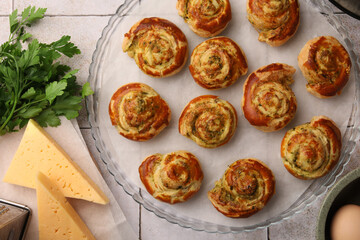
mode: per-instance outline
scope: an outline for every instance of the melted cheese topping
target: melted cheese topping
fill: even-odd
[[[203,174],[199,163],[196,157],[191,153],[184,151],[179,151],[163,155],[159,154],[151,155],[145,159],[139,168],[140,177],[149,193],[159,200],[173,204],[174,203],[185,201],[195,194],[200,188],[203,177]]]
[[[112,96],[109,106],[109,113],[113,126],[114,124],[120,134],[129,139],[137,141],[145,141],[150,139],[158,134],[169,124],[171,116],[171,112],[166,102],[150,87],[141,83],[130,83],[119,88]]]
[[[215,183],[215,187],[208,192],[208,196],[215,208],[226,216],[231,217],[248,217],[254,214],[263,208],[275,192],[275,179],[270,169],[262,162],[256,159],[241,159],[230,165],[221,179]]]
[[[232,17],[231,12],[231,8],[229,0],[178,0],[177,7],[179,15],[183,17],[193,31],[200,36],[205,37],[211,37],[217,35],[225,29]]]
[[[129,56],[134,58],[136,63],[143,72],[154,77],[162,77],[169,76],[178,72],[182,68],[186,61],[188,53],[188,44],[185,36],[177,26],[167,20],[159,18],[146,18],[135,24],[125,36],[123,44],[123,51],[128,53]]]
[[[248,69],[246,57],[240,47],[232,40],[226,37],[217,37],[205,41],[197,46],[193,51],[189,68],[194,80],[201,86],[208,89],[217,89],[227,87],[234,83],[241,75],[245,75]]]
[[[294,35],[297,30],[299,23],[299,6],[297,0],[247,0],[247,7],[248,19],[251,24],[259,31],[259,41],[263,41],[272,46],[279,46],[283,44],[287,41]]]
[[[293,81],[292,76],[296,70],[289,65],[276,63],[265,66],[257,70],[248,77],[244,85],[244,94],[242,100],[242,106],[245,118],[254,126],[263,131],[268,132],[278,130],[284,127],[292,120],[295,115],[297,107],[296,99],[294,94],[289,86]]]
[[[237,125],[237,113],[233,106],[228,102],[212,95],[205,95],[196,98],[189,102],[189,103],[184,109],[179,120],[179,132],[183,135],[193,140],[199,145],[203,147],[210,148],[218,147],[228,142],[235,132]]]
[[[318,117],[314,117],[311,122],[296,127],[288,131],[284,137],[281,146],[281,154],[284,164],[288,171],[296,177],[304,179],[311,179],[318,178],[324,175],[335,165],[339,158],[341,146],[341,138],[340,131],[332,121],[325,117],[322,116]]]
[[[308,91],[318,97],[323,98],[330,97],[339,94],[348,81],[351,69],[351,61],[348,53],[338,40],[330,36],[322,36],[308,41],[300,52],[298,58],[298,63],[301,70],[308,82],[306,86]]]

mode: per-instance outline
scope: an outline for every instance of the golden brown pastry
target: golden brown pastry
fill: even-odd
[[[259,33],[259,37],[258,40],[266,43],[271,46],[278,46],[282,45],[290,39],[296,32],[300,23],[299,18],[299,6],[297,0],[247,0],[247,6],[248,20]]]
[[[109,114],[111,122],[117,129],[121,135],[131,140],[138,141],[145,141],[151,139],[162,131],[169,124],[171,116],[171,110],[167,104],[154,89],[143,83],[130,83],[121,87],[115,92],[111,98],[109,106]]]
[[[133,58],[140,69],[145,73],[153,77],[164,77],[172,75],[180,71],[187,59],[188,55],[188,45],[186,37],[180,29],[173,23],[165,19],[154,17],[150,18],[145,18],[133,25],[129,32],[125,34],[122,46],[123,51],[128,53],[129,56]]]
[[[275,179],[271,170],[262,162],[256,159],[240,159],[229,166],[222,178],[215,183],[215,187],[208,192],[208,198],[216,209],[227,217],[240,218],[245,218],[250,216],[261,210],[268,202],[275,192]]]
[[[344,47],[338,42],[338,40],[331,36],[320,36],[307,42],[298,55],[298,64],[304,76],[308,82],[306,86],[307,90],[315,96],[321,98],[327,98],[341,93],[341,91],[348,81],[351,68],[351,61],[348,53]]]
[[[179,133],[189,138],[194,141],[200,146],[207,148],[215,148],[225,144],[229,141],[234,134],[237,126],[237,114],[235,108],[228,102],[213,95],[204,95],[195,98],[189,102],[182,112],[179,121]]]
[[[280,63],[274,63],[260,68],[249,75],[243,87],[242,109],[245,117],[251,125],[255,126],[256,128],[265,132],[269,132],[279,130],[288,124],[294,118],[297,107],[296,98],[289,85],[293,82],[292,76],[296,70],[291,66]]]
[[[155,198],[168,203],[175,204],[173,203],[183,202],[187,200],[195,194],[200,188],[203,177],[203,173],[199,162],[195,156],[189,152],[185,151],[177,151],[169,154],[155,154],[148,157],[143,161],[139,168],[140,177],[148,192]]]
[[[331,170],[335,166],[339,159],[341,151],[341,132],[333,121],[327,117],[323,116],[317,116],[312,118],[311,122],[296,127],[288,131],[283,138],[281,145],[281,155],[284,165],[289,172],[296,177],[302,179],[315,179],[323,176]]]
[[[246,74],[248,69],[247,61],[245,55],[240,47],[232,40],[226,37],[215,37],[207,40],[198,45],[192,52],[189,69],[195,81],[201,86],[207,89],[218,89],[227,87],[231,85],[241,76]]]
[[[202,37],[212,37],[217,35],[221,33],[226,27],[230,21],[232,17],[231,12],[231,8],[229,0],[178,0],[176,7],[180,16],[183,17],[184,21],[188,23],[191,30],[197,34]]]

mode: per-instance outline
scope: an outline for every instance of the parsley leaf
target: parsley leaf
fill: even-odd
[[[94,93],[90,86],[89,82],[87,82],[83,85],[82,90],[82,92],[81,93],[83,98],[85,98],[85,97],[93,94]]]
[[[32,87],[28,89],[21,97],[23,99],[30,99],[35,96],[36,92],[34,88],[35,87]]]
[[[54,110],[56,114],[61,115],[65,115],[67,119],[77,118],[79,114],[79,110],[83,107],[80,106],[82,98],[78,96],[72,96],[67,93],[57,99],[56,102],[52,108]]]
[[[63,95],[64,91],[62,91],[66,88],[67,84],[67,83],[64,79],[63,81],[57,82],[53,82],[47,85],[45,89],[46,98],[49,102],[51,105],[53,101],[54,101],[57,96],[59,96]]]
[[[34,118],[39,124],[40,126],[45,127],[49,126],[54,127],[55,127],[61,124],[60,118],[58,117],[52,109],[48,108],[40,113],[38,116]]]

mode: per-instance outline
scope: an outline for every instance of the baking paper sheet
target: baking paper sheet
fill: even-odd
[[[76,120],[70,121],[63,117],[61,119],[62,125],[56,128],[49,127],[45,129],[56,141],[96,184],[100,187],[110,200],[109,204],[104,205],[93,203],[83,200],[67,198],[74,208],[86,224],[95,237],[99,240],[119,239],[122,240],[137,239],[136,236],[111,192],[93,161],[86,146],[85,142],[81,134]],[[0,198],[20,203],[26,205],[31,208],[32,214],[29,227],[26,236],[26,240],[39,240],[36,190],[3,182],[2,180],[21,141],[25,129],[15,133],[10,133],[0,137],[0,150],[1,148],[0,161],[1,165],[0,170]]]
[[[280,155],[280,143],[287,130],[296,126],[310,121],[313,116],[320,115],[325,115],[333,119],[344,134],[351,111],[355,88],[353,75],[341,95],[328,99],[318,99],[307,92],[305,86],[306,82],[297,65],[297,55],[308,40],[321,35],[332,35],[341,41],[340,35],[331,27],[323,16],[310,6],[306,5],[305,1],[300,1],[301,11],[300,26],[295,36],[283,46],[275,48],[257,40],[258,34],[248,21],[246,17],[246,0],[231,0],[233,18],[227,28],[221,35],[230,37],[241,46],[247,57],[249,68],[248,74],[242,77],[233,85],[225,89],[210,91],[202,88],[195,83],[188,70],[189,60],[183,70],[174,76],[161,79],[154,78],[147,76],[139,70],[133,59],[123,52],[121,47],[124,33],[128,32],[132,25],[143,18],[156,16],[168,19],[177,25],[186,35],[189,45],[189,55],[199,43],[205,40],[194,33],[177,13],[175,1],[142,0],[132,11],[121,18],[106,45],[97,80],[97,103],[100,109],[96,114],[102,139],[111,158],[119,170],[127,175],[127,180],[142,189],[142,196],[151,201],[158,207],[184,217],[189,217],[202,221],[231,226],[246,226],[259,223],[277,215],[289,207],[307,188],[312,182],[297,179],[287,172],[282,163]],[[244,117],[241,109],[242,87],[247,76],[260,67],[275,62],[285,63],[294,66],[297,70],[294,76],[295,81],[292,85],[298,104],[296,116],[285,128],[277,132],[265,133],[258,130],[251,126]],[[235,161],[243,158],[256,158],[265,162],[272,170],[276,179],[276,193],[265,208],[248,219],[233,219],[225,217],[216,210],[207,198],[207,192],[213,187],[216,180],[220,179],[227,167]],[[136,142],[128,140],[119,135],[116,130],[111,124],[108,114],[108,105],[111,97],[115,90],[121,86],[131,82],[141,82],[150,85],[167,101],[172,111],[172,119],[170,125],[157,136],[148,142]],[[199,192],[191,199],[185,203],[170,205],[155,200],[147,193],[139,178],[138,168],[144,158],[155,153],[167,153],[177,150],[186,150],[192,152],[198,158],[201,163],[204,174],[203,184]],[[189,139],[178,133],[178,120],[182,110],[191,99],[203,94],[213,94],[228,101],[236,108],[239,120],[238,127],[234,136],[226,145],[213,149],[206,149],[199,146]]]

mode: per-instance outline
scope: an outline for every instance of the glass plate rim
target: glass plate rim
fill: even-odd
[[[341,1],[337,0],[329,0],[331,3],[342,11],[349,15],[350,16],[356,19],[360,20],[360,13],[358,12],[353,11],[353,9],[347,8],[349,7],[343,5],[342,3],[341,5]]]
[[[95,113],[97,108],[96,92],[86,98],[86,107],[88,115],[88,120],[91,130],[91,134],[95,142],[95,146],[100,155],[100,158],[106,166],[108,171],[113,177],[116,182],[123,188],[125,192],[146,209],[161,218],[165,219],[169,222],[185,228],[190,228],[197,231],[203,231],[211,233],[233,233],[248,232],[266,228],[272,225],[280,223],[303,211],[306,207],[311,205],[331,187],[332,187],[343,171],[351,156],[355,149],[356,143],[360,135],[359,121],[360,122],[358,107],[360,106],[360,75],[359,60],[353,49],[353,45],[347,34],[347,32],[340,22],[338,18],[326,4],[325,0],[306,0],[306,4],[310,4],[316,8],[319,12],[325,15],[329,23],[339,32],[346,46],[351,58],[352,62],[353,73],[355,78],[355,97],[352,108],[352,113],[349,119],[347,128],[343,137],[343,141],[346,140],[347,144],[342,149],[343,154],[341,156],[339,162],[336,166],[329,174],[322,178],[314,181],[304,193],[287,209],[278,215],[267,220],[253,225],[239,227],[216,224],[178,215],[158,208],[149,201],[142,197],[140,188],[129,182],[125,178],[122,173],[118,171],[112,162],[100,136],[99,128]],[[113,26],[125,16],[140,0],[124,0],[115,13],[109,20],[107,26],[103,29],[102,34],[96,45],[96,46],[89,69],[89,74],[88,81],[92,89],[96,90],[96,74],[101,65],[101,61],[99,61],[104,53],[101,48],[107,42]]]

